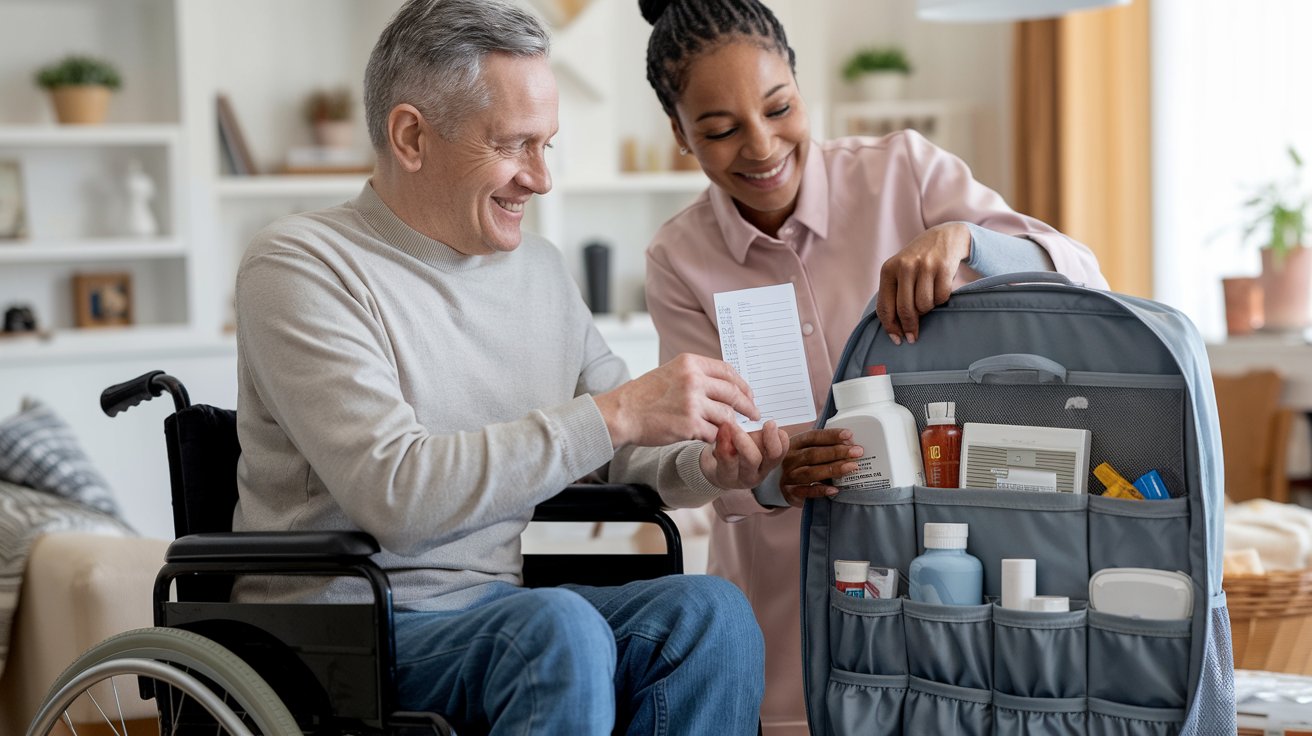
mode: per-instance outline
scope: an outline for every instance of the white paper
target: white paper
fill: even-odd
[[[773,420],[780,426],[813,422],[816,418],[814,402],[801,332],[794,286],[786,284],[717,293],[714,297],[723,359],[735,368],[752,389],[761,420],[754,422],[739,414],[739,422],[747,432],[758,429],[768,420]]]

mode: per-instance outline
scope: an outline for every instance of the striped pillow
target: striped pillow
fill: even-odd
[[[120,512],[109,486],[84,453],[71,428],[44,404],[27,398],[19,413],[0,422],[0,479],[50,493],[118,517]]]

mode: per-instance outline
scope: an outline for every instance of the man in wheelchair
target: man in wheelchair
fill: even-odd
[[[536,506],[575,479],[598,471],[606,480],[649,484],[672,507],[700,506],[727,489],[754,487],[784,456],[788,438],[771,423],[749,435],[737,424],[735,412],[757,417],[749,387],[727,364],[687,354],[633,381],[598,333],[555,247],[519,229],[527,200],[551,188],[544,155],[557,128],[557,96],[544,29],[528,13],[495,0],[410,0],[384,29],[367,64],[364,98],[369,130],[379,163],[358,197],[338,207],[284,218],[255,236],[237,277],[240,458],[235,531],[362,529],[377,538],[383,550],[374,559],[386,571],[394,593],[399,706],[444,713],[459,730],[526,733],[754,733],[763,686],[763,643],[751,610],[737,587],[712,576],[673,576],[616,587],[522,588],[520,537]],[[368,595],[355,581],[257,577],[238,581],[238,600],[354,602]]]

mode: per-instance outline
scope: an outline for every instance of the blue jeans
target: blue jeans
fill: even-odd
[[[395,613],[399,702],[401,709],[438,712],[448,719],[460,734],[665,734],[730,736],[756,734],[764,683],[764,638],[746,600],[738,588],[720,578],[690,574],[636,582],[617,587],[566,586],[559,588],[527,589],[496,583],[488,596],[464,611]]]

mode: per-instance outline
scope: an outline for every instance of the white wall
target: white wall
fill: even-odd
[[[899,45],[906,51],[914,71],[908,82],[908,96],[917,99],[947,99],[971,104],[973,133],[969,151],[961,152],[977,179],[1008,197],[1012,189],[1012,155],[1010,98],[1012,38],[1010,23],[955,24],[922,22],[915,17],[914,3],[907,0],[828,0],[824,49],[828,50],[826,78],[831,86],[829,97],[835,101],[853,100],[855,92],[842,80],[841,70],[850,54],[861,47]]]
[[[138,351],[60,362],[42,360],[0,362],[0,421],[18,411],[22,397],[29,396],[47,405],[72,427],[93,464],[101,471],[115,492],[126,521],[144,535],[159,538],[173,538],[171,499],[162,420],[174,411],[167,394],[110,419],[100,411],[99,398],[102,389],[159,368],[182,380],[194,402],[231,408],[236,406],[236,355],[232,348],[211,347],[195,350],[171,349]]]
[[[1260,267],[1255,243],[1244,249],[1239,244],[1244,216],[1239,205],[1256,186],[1288,175],[1290,165],[1284,148],[1293,143],[1307,161],[1312,155],[1312,94],[1308,94],[1310,64],[1306,50],[1308,29],[1312,27],[1312,4],[1301,0],[1264,0],[1258,3],[1235,3],[1224,0],[1154,0],[1152,11],[1154,223],[1154,297],[1183,310],[1208,338],[1219,338],[1225,335],[1220,277],[1235,275],[1256,275]]]

